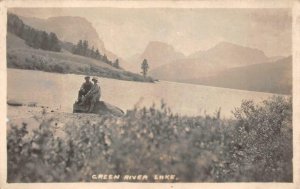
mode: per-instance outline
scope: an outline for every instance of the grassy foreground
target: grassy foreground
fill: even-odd
[[[270,182],[292,182],[292,159],[293,155],[292,148],[292,98],[274,97],[259,104],[255,104],[251,101],[245,101],[233,112],[235,119],[229,120],[221,120],[219,112],[214,116],[206,116],[190,117],[175,115],[163,103],[158,107],[135,109],[128,111],[124,117],[118,118],[103,115],[96,123],[92,120],[80,125],[76,122],[65,126],[65,136],[61,138],[57,137],[53,128],[52,120],[44,120],[40,125],[39,129],[29,134],[25,123],[22,127],[12,126],[8,133],[7,143],[8,157],[8,182],[67,182],[82,181],[86,182],[93,181],[91,175],[96,174],[145,174],[149,175],[158,174],[175,174],[178,179],[176,182]],[[147,182],[154,182],[150,178]]]

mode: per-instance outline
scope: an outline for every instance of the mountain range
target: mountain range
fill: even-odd
[[[76,44],[79,39],[88,40],[90,45],[99,49],[100,53],[105,54],[111,59],[119,58],[122,67],[138,74],[141,70],[140,66],[143,59],[147,59],[150,68],[148,74],[153,77],[162,80],[190,83],[247,90],[251,90],[286,94],[291,93],[292,57],[287,57],[277,56],[269,57],[261,50],[227,42],[220,42],[210,49],[203,51],[198,51],[187,56],[175,49],[172,45],[158,41],[150,41],[145,47],[143,51],[125,60],[105,48],[104,42],[100,38],[96,30],[90,22],[84,18],[78,17],[65,16],[61,17],[52,17],[47,19],[43,19],[28,17],[21,17],[24,23],[29,25],[38,29],[56,33],[58,37],[62,42],[63,51],[71,51],[72,43]]]
[[[230,88],[245,90],[257,91],[275,93],[288,94],[292,94],[292,56],[285,58],[272,62],[253,64],[245,66],[228,69],[212,76],[189,79],[183,82],[203,85],[219,87]]]
[[[197,84],[229,88],[267,92],[275,93],[290,94],[292,89],[292,58],[290,57],[275,56],[271,57],[266,56],[264,52],[258,49],[243,46],[227,42],[220,42],[213,47],[205,51],[198,51],[188,56],[185,56],[181,53],[177,51],[170,45],[159,42],[150,42],[142,53],[136,56],[140,62],[144,57],[148,60],[150,67],[149,74],[153,77],[163,80]]]
[[[261,50],[245,47],[227,42],[221,42],[215,46],[205,51],[199,51],[190,55],[187,57],[182,59],[178,59],[167,63],[150,71],[151,75],[160,79],[168,80],[173,81],[180,81],[189,79],[194,78],[211,76],[223,70],[230,68],[260,63],[268,61],[268,57]]]
[[[104,42],[100,38],[96,30],[93,26],[87,19],[80,17],[67,16],[51,17],[47,19],[43,19],[31,17],[20,16],[23,22],[28,25],[38,29],[56,33],[56,34],[61,41],[65,42],[66,48],[68,50],[67,42],[72,42],[70,43],[76,44],[80,39],[89,41],[89,47],[93,46],[99,49],[100,53],[106,54],[108,58],[112,59],[121,58],[109,50],[105,48]]]

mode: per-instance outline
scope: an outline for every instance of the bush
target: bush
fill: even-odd
[[[292,140],[292,98],[274,97],[272,99],[263,101],[262,105],[257,105],[252,102],[254,101],[244,101],[241,106],[235,110],[234,114],[238,121],[237,124],[234,135],[234,141],[231,150],[232,166],[235,174],[239,175],[237,180],[248,181],[253,181],[251,180],[269,182],[275,181],[292,182],[292,160],[293,155]]]
[[[179,182],[258,181],[292,181],[292,154],[291,101],[277,97],[256,105],[250,101],[245,101],[234,113],[236,120],[221,120],[218,116],[194,117],[180,116],[172,113],[163,102],[159,107],[153,106],[149,108],[136,108],[126,113],[124,117],[120,118],[108,116],[103,116],[83,122],[76,121],[66,126],[64,136],[60,138],[56,136],[56,132],[52,119],[41,122],[40,127],[30,135],[27,131],[25,123],[21,128],[13,126],[8,133],[8,182],[59,182],[92,181],[91,175],[96,173],[119,174],[146,174],[150,176],[154,174],[175,174]]]
[[[64,72],[64,67],[61,65],[55,64],[52,69],[53,72],[64,73],[65,71]]]

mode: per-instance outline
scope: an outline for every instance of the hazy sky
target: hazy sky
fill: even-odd
[[[221,41],[226,41],[263,50],[267,56],[290,55],[292,43],[291,34],[292,17],[289,9],[167,9],[163,8],[141,9],[101,8],[62,8],[58,9],[42,8],[37,9],[19,9],[16,11],[19,15],[43,18],[58,16],[78,16],[86,18],[96,29],[100,37],[104,42],[106,48],[123,57],[127,57],[144,50],[149,41],[161,41],[173,45],[175,49],[187,55],[199,50],[205,50],[215,45]]]

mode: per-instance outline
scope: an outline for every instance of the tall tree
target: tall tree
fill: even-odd
[[[76,54],[83,55],[83,41],[81,40],[79,40],[79,43],[78,41],[76,51],[78,53],[74,53]]]
[[[103,62],[108,63],[108,59],[105,53],[102,58]]]
[[[89,41],[85,40],[83,42],[83,48],[82,52],[83,50],[82,55],[87,56],[88,48],[88,42]]]
[[[41,49],[45,50],[49,49],[50,46],[49,41],[48,34],[47,33],[43,31],[43,32],[40,33],[41,37],[41,41],[40,45],[39,45]]]
[[[119,58],[118,60],[117,58],[113,64],[114,67],[116,68],[120,68],[119,62]]]
[[[142,72],[141,72],[145,78],[147,75],[147,74],[149,67],[147,59],[144,59],[141,65]]]
[[[59,44],[59,41],[55,33],[51,32],[49,35],[50,46],[50,50],[58,52],[62,49],[61,48]]]
[[[95,56],[96,59],[100,60],[101,58],[101,56],[98,49],[96,49]]]
[[[43,41],[42,36],[40,32],[32,32],[33,37],[32,46],[34,48],[40,48],[41,46],[42,41],[42,39]]]
[[[94,47],[93,45],[89,56],[92,58],[95,58],[95,52]]]

